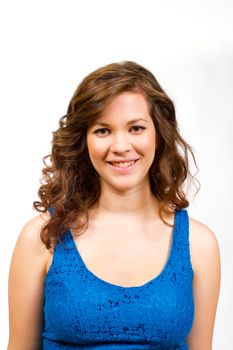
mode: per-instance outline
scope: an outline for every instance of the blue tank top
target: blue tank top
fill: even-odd
[[[175,211],[174,226],[172,236],[172,242],[167,262],[160,274],[143,285],[134,287],[124,287],[107,282],[94,275],[86,266],[80,254],[69,229],[62,240],[55,248],[52,263],[46,277],[44,293],[44,328],[42,333],[44,350],[77,349],[122,349],[140,350],[151,349],[158,350],[189,349],[185,341],[191,329],[194,316],[194,305],[192,283],[194,275],[190,259],[189,242],[189,220],[187,210],[183,209]]]

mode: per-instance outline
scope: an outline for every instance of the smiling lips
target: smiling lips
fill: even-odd
[[[133,165],[137,160],[136,158],[136,160],[120,162],[107,162],[110,164],[115,167],[122,168],[127,168]]]

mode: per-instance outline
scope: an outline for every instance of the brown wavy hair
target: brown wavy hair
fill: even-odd
[[[87,130],[100,115],[108,103],[115,97],[124,92],[133,91],[142,93],[148,103],[149,111],[155,127],[158,144],[153,162],[149,171],[149,175],[151,191],[161,204],[160,217],[163,210],[167,211],[172,210],[186,208],[189,204],[184,188],[187,179],[195,180],[189,169],[189,153],[191,154],[197,169],[198,169],[191,146],[186,143],[179,133],[174,104],[160,85],[152,73],[144,67],[134,62],[128,61],[109,64],[94,71],[84,78],[77,88],[68,106],[67,114],[59,120],[59,127],[53,134],[51,154],[43,158],[45,166],[42,171],[43,175],[38,193],[40,200],[33,203],[33,207],[40,212],[45,212],[52,207],[54,212],[51,220],[43,226],[41,233],[41,238],[47,248],[56,245],[70,226],[75,221],[78,230],[84,232],[88,225],[88,210],[98,201],[100,194],[100,183],[99,176],[93,166],[89,157],[86,141]],[[84,221],[79,218],[84,217]]]

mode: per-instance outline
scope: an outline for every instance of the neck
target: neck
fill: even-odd
[[[113,189],[105,188],[107,187],[102,188],[101,194],[98,202],[95,207],[96,213],[114,216],[122,216],[120,217],[128,216],[150,216],[150,214],[154,216],[155,214],[159,216],[159,211],[160,205],[159,200],[157,200],[151,192],[149,183],[146,187],[145,184],[139,188],[132,189],[120,192]]]

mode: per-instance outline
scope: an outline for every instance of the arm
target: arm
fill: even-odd
[[[195,311],[193,327],[188,337],[187,342],[190,350],[212,350],[212,342],[215,318],[220,287],[220,256],[218,242],[213,232],[208,227],[193,219],[190,219],[190,248],[192,263],[194,271],[193,289],[194,295]]]
[[[43,289],[46,272],[46,265],[50,253],[43,244],[40,239],[40,230],[45,222],[39,215],[26,224],[19,236],[13,254],[10,268],[9,279],[9,337],[8,350],[37,350],[42,349],[41,340],[41,335],[43,320]]]

